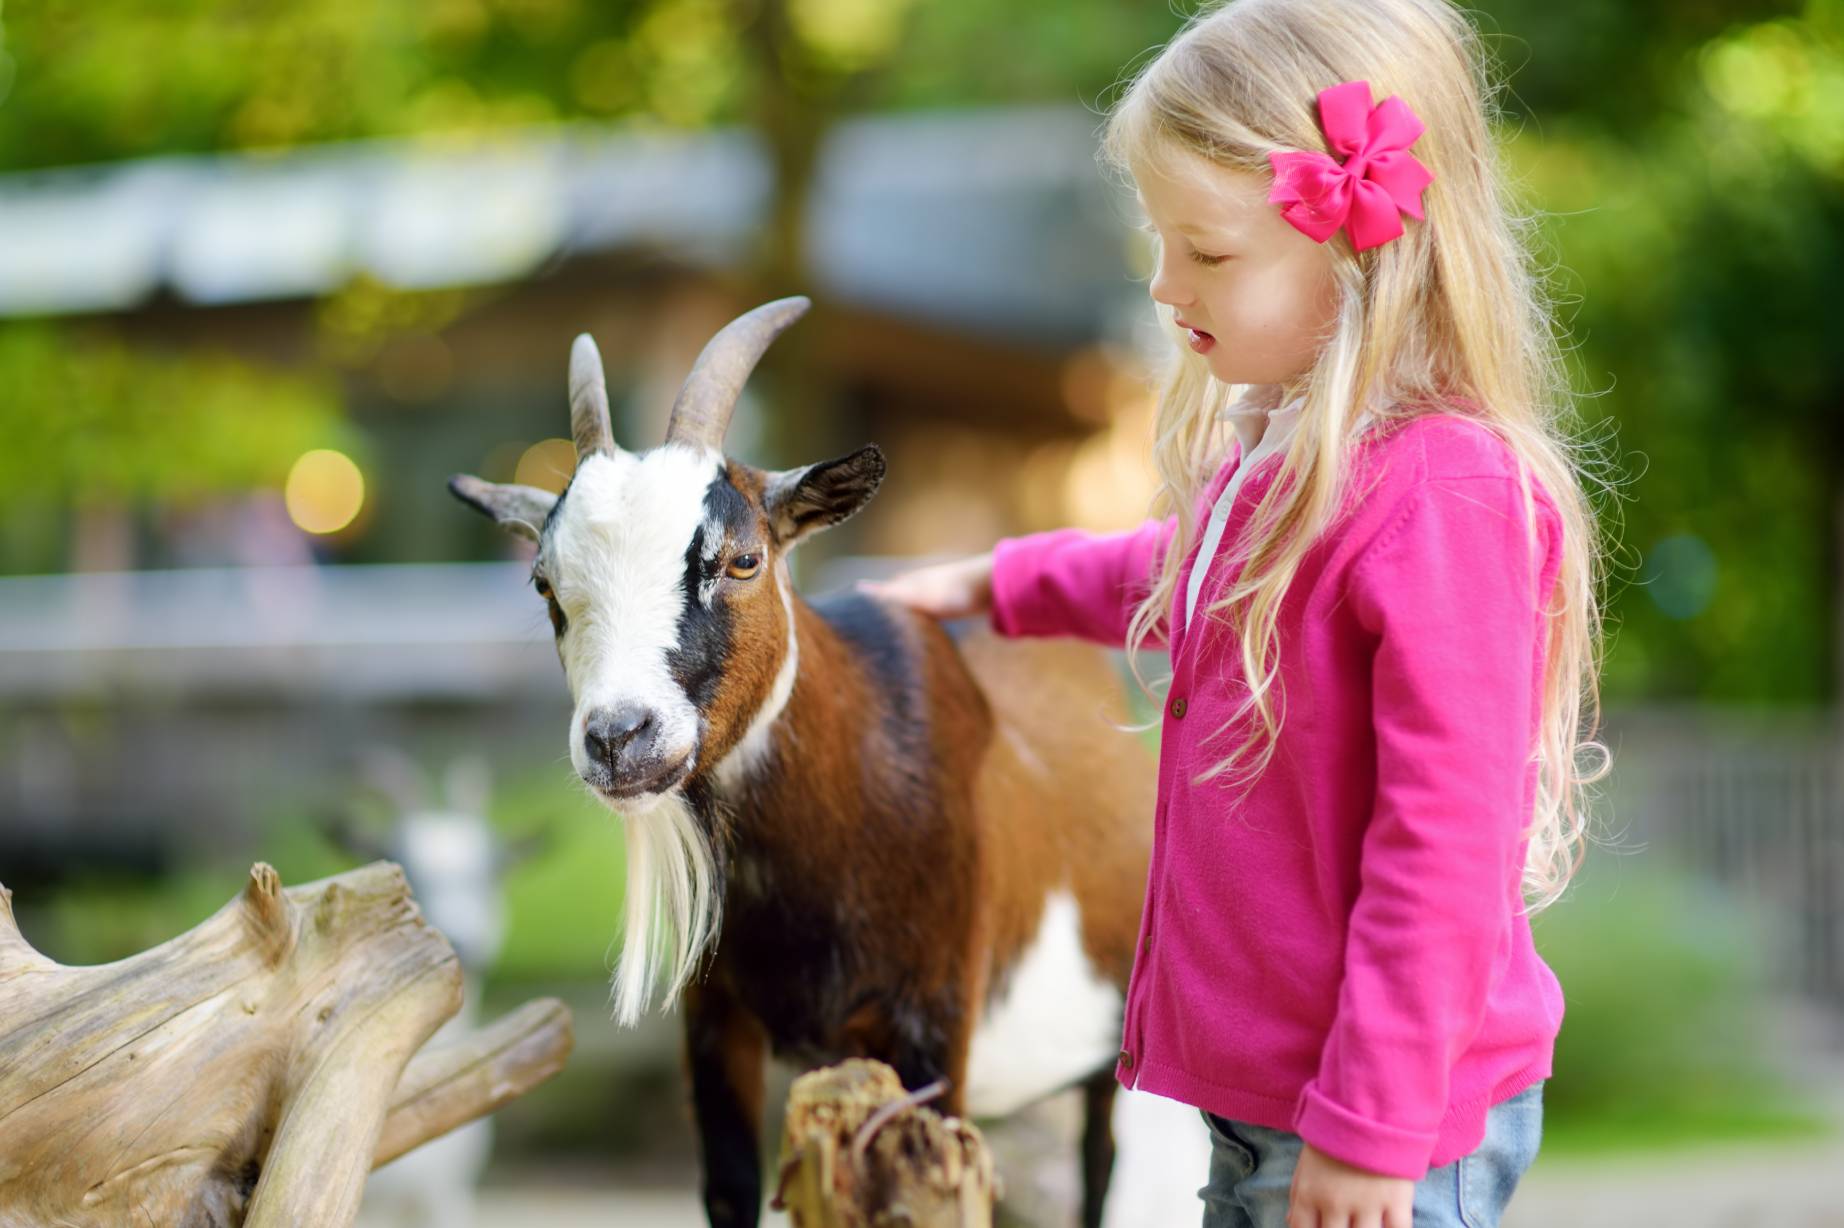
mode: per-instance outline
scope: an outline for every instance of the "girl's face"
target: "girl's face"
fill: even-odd
[[[1267,200],[1269,176],[1226,169],[1185,152],[1175,152],[1136,174],[1140,203],[1161,241],[1159,265],[1150,285],[1151,298],[1172,308],[1189,345],[1203,355],[1214,377],[1229,384],[1285,384],[1309,371],[1336,321],[1337,297],[1331,251],[1291,226]]]

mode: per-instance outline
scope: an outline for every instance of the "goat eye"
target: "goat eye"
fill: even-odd
[[[742,554],[733,558],[728,565],[727,572],[732,578],[741,579],[747,579],[753,577],[760,568],[760,561],[759,556],[752,554]]]
[[[566,628],[567,620],[548,580],[541,576],[532,576],[532,583],[538,594],[546,601],[548,614],[556,635],[561,636]]]

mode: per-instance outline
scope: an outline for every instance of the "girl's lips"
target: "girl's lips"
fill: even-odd
[[[1201,354],[1206,353],[1214,346],[1216,340],[1213,335],[1203,330],[1194,328],[1181,318],[1174,316],[1174,323],[1188,332],[1188,343],[1193,350]]]

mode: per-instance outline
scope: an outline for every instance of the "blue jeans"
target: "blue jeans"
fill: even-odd
[[[1414,1187],[1413,1228],[1496,1228],[1518,1182],[1534,1160],[1542,1137],[1542,1082],[1488,1110],[1485,1135],[1477,1149],[1449,1164],[1429,1171]],[[1286,1228],[1291,1182],[1304,1141],[1296,1134],[1204,1114],[1213,1143],[1208,1182],[1199,1192],[1205,1204],[1202,1228]]]

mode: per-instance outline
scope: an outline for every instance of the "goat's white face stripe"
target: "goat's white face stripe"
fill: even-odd
[[[661,746],[692,748],[699,734],[697,709],[672,675],[668,655],[677,644],[679,623],[685,607],[685,552],[705,518],[705,492],[724,466],[718,453],[669,445],[643,455],[594,455],[581,462],[545,545],[554,560],[552,582],[569,623],[560,648],[575,704],[569,735],[570,755],[579,775],[589,768],[583,736],[589,713],[634,703],[654,714]],[[711,593],[700,590],[699,598],[708,605]]]
[[[713,567],[721,551],[726,535],[725,526],[717,519],[708,516],[703,520],[700,556],[706,567],[706,574],[699,584],[698,597],[701,604],[706,609],[710,608],[721,576]]]

